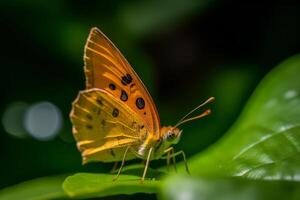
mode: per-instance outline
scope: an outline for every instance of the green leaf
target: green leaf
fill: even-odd
[[[258,200],[264,200],[268,199],[277,200],[287,199],[291,200],[295,200],[300,198],[300,183],[291,182],[285,181],[257,181],[233,178],[228,179],[197,179],[189,177],[173,176],[168,178],[163,182],[162,186],[163,190],[162,191],[161,199],[172,200],[180,200],[184,199],[195,200],[201,199],[218,200],[227,200],[232,199],[245,200],[249,200],[253,199]]]
[[[0,190],[0,199],[11,200],[34,200],[55,199],[66,199],[67,197],[63,190],[62,189],[62,184],[66,176],[57,176],[53,177],[49,177],[39,178],[21,183],[4,189]]]
[[[238,120],[228,132],[221,140],[206,151],[194,157],[190,160],[191,170],[195,175],[223,175],[240,176],[257,179],[295,180],[299,180],[300,170],[300,82],[299,78],[300,72],[300,55],[291,58],[280,64],[277,68],[267,75],[258,87],[247,104]]]
[[[81,198],[98,197],[108,196],[120,194],[128,194],[126,195],[137,193],[157,193],[159,188],[160,181],[156,179],[162,174],[156,170],[149,169],[148,177],[151,177],[151,179],[147,179],[141,184],[141,176],[143,168],[138,167],[134,166],[130,166],[121,174],[117,180],[113,181],[113,178],[117,175],[113,174],[84,173],[78,173],[68,177],[63,184],[63,188],[67,194],[71,197]]]

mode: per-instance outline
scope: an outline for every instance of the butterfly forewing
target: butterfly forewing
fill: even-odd
[[[80,92],[72,107],[71,118],[73,125],[73,130],[74,136],[77,141],[77,145],[82,154],[83,160],[84,163],[92,161],[99,161],[108,162],[121,160],[127,146],[138,147],[146,136],[147,130],[144,125],[143,120],[140,120],[139,116],[121,101],[117,99],[112,95],[105,91],[100,89],[91,89]],[[127,160],[135,157],[134,153],[130,152],[127,158]]]
[[[94,88],[102,89],[111,94],[117,99],[125,104],[135,112],[143,122],[151,134],[159,135],[160,126],[159,117],[154,103],[152,99],[144,85],[125,58],[107,37],[97,28],[92,28],[85,47],[85,52],[84,59],[85,63],[86,85],[87,89]]]

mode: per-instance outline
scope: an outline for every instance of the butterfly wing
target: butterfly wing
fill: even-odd
[[[81,152],[83,159],[83,164],[92,161],[98,161],[109,162],[122,160],[125,149],[129,146],[133,147],[140,145],[141,141],[146,137],[147,131],[142,121],[137,114],[133,111],[123,102],[117,99],[112,95],[104,90],[98,89],[91,89],[80,92],[74,103],[73,101],[72,110],[70,115],[73,126],[73,133],[78,147]],[[132,159],[136,157],[133,152],[128,152],[127,160]]]
[[[97,28],[92,28],[87,41],[85,48],[84,63],[85,61],[86,87],[89,88],[97,88],[102,89],[113,95],[116,98],[121,100],[133,110],[143,121],[148,130],[153,134],[159,136],[160,122],[158,112],[152,99],[144,85],[138,76],[121,53],[107,37]]]

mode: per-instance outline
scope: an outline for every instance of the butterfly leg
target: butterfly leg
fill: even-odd
[[[176,157],[174,156],[172,157],[173,161],[173,164],[175,172],[177,173],[176,161]],[[175,153],[174,148],[172,148],[171,152],[171,156],[172,155]]]
[[[161,158],[166,159],[167,163],[167,169],[169,172],[170,159],[172,158],[174,169],[176,173],[177,171],[176,164],[176,160],[175,156],[171,156],[174,154],[174,148],[172,147],[170,147],[163,152],[168,154],[166,155],[168,156],[164,157]]]
[[[185,165],[186,172],[190,175],[190,173],[187,162],[186,157],[186,156],[183,150],[182,150],[180,151],[179,151],[175,153],[172,154],[173,158],[174,157],[181,154],[183,156],[183,160]]]
[[[110,173],[114,173],[117,168],[118,164],[118,161],[115,161],[115,162],[110,172]]]
[[[143,183],[146,175],[150,160],[153,149],[152,146],[149,150],[147,158],[146,163],[144,170],[143,175],[141,179],[142,184]]]
[[[167,166],[167,170],[169,173],[170,169],[170,165],[169,167],[170,163],[170,159],[171,153],[169,150],[167,153],[167,160],[166,158]]]
[[[119,176],[125,163],[126,156],[130,147],[131,146],[128,146],[125,151],[123,157],[121,165],[116,176],[117,177],[114,177],[113,181],[117,180],[117,179]]]
[[[190,173],[186,159],[186,155],[185,154],[183,150],[182,152],[182,150],[175,153],[174,152],[174,148],[173,151],[171,155],[172,158],[177,157],[175,156],[182,155],[183,157],[183,159],[185,166],[186,171],[189,175]],[[164,157],[160,157],[163,159],[167,159],[167,158],[165,155]],[[167,148],[166,152],[168,150]],[[170,149],[169,151],[171,151]]]

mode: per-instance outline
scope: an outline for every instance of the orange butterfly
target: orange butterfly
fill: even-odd
[[[109,162],[122,161],[116,177],[118,177],[126,160],[130,160],[136,158],[140,158],[146,160],[142,181],[144,180],[150,160],[163,158],[167,160],[168,165],[171,157],[175,159],[176,155],[182,154],[188,171],[184,152],[180,151],[176,153],[171,145],[175,144],[179,141],[182,131],[177,128],[180,125],[185,122],[203,117],[210,113],[209,109],[197,116],[192,118],[186,119],[190,114],[205,104],[215,99],[212,97],[186,115],[174,126],[160,127],[160,122],[158,113],[154,103],[150,95],[141,80],[121,53],[107,37],[98,28],[92,28],[85,46],[84,57],[84,69],[86,77],[86,90],[80,92],[78,96],[72,105],[72,109],[70,116],[73,126],[73,133],[82,156],[84,163],[95,161]]]

